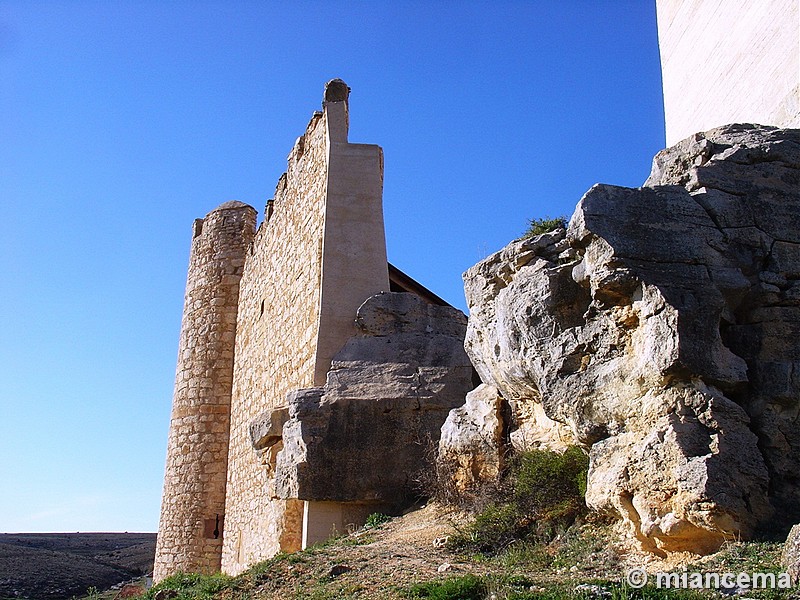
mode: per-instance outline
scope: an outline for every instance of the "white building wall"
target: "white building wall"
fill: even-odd
[[[657,0],[658,30],[662,69],[667,145],[671,145],[696,132],[735,122],[745,122],[800,128],[800,0]]]

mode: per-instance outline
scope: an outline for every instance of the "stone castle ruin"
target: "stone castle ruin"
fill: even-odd
[[[382,209],[383,157],[379,146],[348,143],[349,89],[340,79],[327,83],[323,104],[296,143],[259,227],[255,209],[240,202],[226,202],[194,224],[175,387],[154,579],[182,571],[237,573],[282,551],[291,552],[363,523],[370,513],[398,511],[414,502],[416,475],[431,467],[434,453],[461,492],[497,477],[510,450],[580,446],[590,455],[586,500],[591,509],[618,517],[644,549],[663,556],[673,552],[711,553],[726,540],[748,537],[771,528],[784,532],[800,519],[800,434],[797,427],[800,405],[800,128],[800,62],[797,0],[766,0],[739,11],[727,11],[724,0],[657,0],[668,141],[678,143],[656,155],[651,175],[640,189],[596,184],[579,202],[566,228],[514,241],[464,273],[470,319],[387,262]],[[749,66],[766,62],[775,69],[751,75]],[[726,36],[738,27],[748,36]]]
[[[314,113],[304,135],[298,138],[259,228],[255,209],[240,202],[226,202],[194,224],[181,332],[154,577],[157,581],[178,571],[225,572],[234,574],[281,551],[293,552],[364,520],[371,512],[395,510],[414,496],[414,473],[420,469],[450,409],[461,404],[473,384],[473,370],[463,347],[467,317],[387,262],[382,207],[383,154],[379,146],[348,143],[349,87],[339,79],[326,85],[322,111]]]

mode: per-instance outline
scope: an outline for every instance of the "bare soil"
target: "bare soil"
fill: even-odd
[[[460,519],[459,515],[436,505],[430,505],[371,530],[365,530],[310,550],[271,561],[270,566],[257,575],[256,596],[261,600],[312,597],[329,598],[401,598],[399,590],[414,583],[459,574],[469,573],[482,574],[487,568],[458,560],[452,552],[434,542],[454,533],[453,523]]]

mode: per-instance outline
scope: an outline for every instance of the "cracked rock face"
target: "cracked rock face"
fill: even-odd
[[[288,396],[288,418],[282,429],[282,450],[276,455],[276,490],[279,497],[318,501],[373,503],[395,510],[402,508],[418,493],[416,478],[424,467],[429,467],[442,425],[451,409],[462,404],[467,393],[473,386],[473,369],[463,347],[466,325],[466,316],[454,307],[428,305],[417,296],[407,293],[383,293],[370,298],[359,308],[356,320],[361,332],[350,339],[334,358],[324,387],[295,391]]]
[[[438,468],[452,480],[456,493],[463,494],[480,487],[482,483],[493,481],[499,477],[503,466],[504,401],[495,388],[484,383],[466,395],[466,403],[462,406],[451,410],[441,430],[437,460]]]
[[[466,349],[483,381],[496,387],[511,404],[540,405],[547,417],[570,428],[577,442],[591,451],[587,500],[591,507],[621,516],[646,548],[658,553],[683,550],[712,551],[729,537],[746,537],[769,524],[783,526],[800,519],[799,483],[800,429],[796,425],[800,402],[800,131],[748,125],[731,125],[696,135],[658,154],[644,188],[634,189],[597,184],[581,199],[566,229],[515,242],[465,272],[465,290],[470,311]]]

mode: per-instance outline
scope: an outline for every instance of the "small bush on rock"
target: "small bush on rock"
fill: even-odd
[[[512,459],[510,467],[500,487],[500,495],[481,510],[472,523],[451,539],[451,545],[490,553],[502,550],[517,540],[549,541],[588,512],[584,500],[588,467],[588,457],[579,447],[571,447],[562,454],[544,450],[535,450],[522,453]]]
[[[560,216],[555,218],[546,217],[542,218],[528,220],[528,227],[522,236],[526,238],[551,232],[559,228],[566,228],[567,222],[568,220],[566,216]]]

